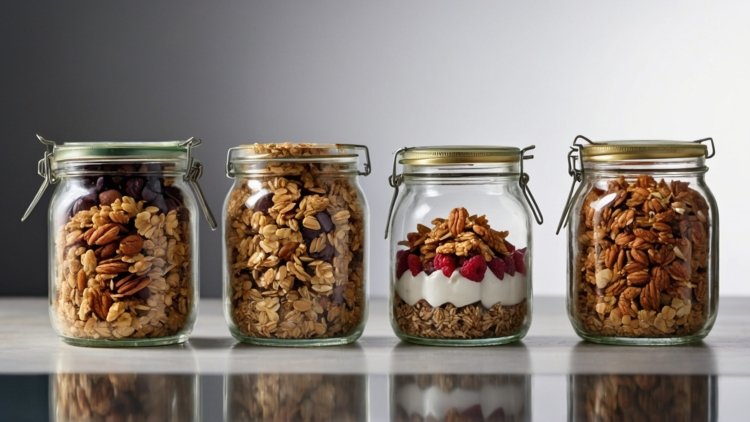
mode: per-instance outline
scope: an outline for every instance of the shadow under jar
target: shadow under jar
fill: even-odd
[[[643,141],[593,142],[579,135],[569,155],[569,172],[574,178],[571,194],[560,224],[568,223],[568,307],[569,317],[577,334],[587,340],[600,343],[650,345],[678,344],[698,341],[707,335],[715,321],[718,302],[718,213],[716,203],[704,180],[707,169],[705,160],[713,156],[713,141],[709,138],[695,142]],[[576,180],[581,183],[573,195]],[[710,140],[711,152],[704,143]],[[575,166],[577,159],[581,161],[582,167]]]
[[[226,199],[224,210],[224,283],[225,313],[232,335],[242,342],[266,345],[295,346],[333,345],[354,342],[363,332],[366,314],[367,257],[366,243],[368,226],[367,205],[356,176],[370,173],[369,152],[363,145],[271,143],[240,146],[228,150],[227,175],[236,179]],[[358,171],[358,160],[365,153],[364,171]]]
[[[29,214],[49,184],[57,185],[49,209],[49,237],[50,315],[54,328],[64,341],[75,345],[112,347],[162,345],[185,342],[195,320],[198,283],[198,255],[196,205],[191,188],[195,191],[211,224],[215,226],[197,184],[202,166],[191,158],[190,149],[199,144],[198,140],[166,142],[101,142],[56,144],[39,137],[49,149],[39,164],[39,174],[46,179],[24,217]]]
[[[534,156],[524,154],[534,148],[445,146],[405,148],[395,154],[390,184],[395,188],[386,235],[391,236],[391,325],[401,340],[430,345],[476,346],[508,343],[522,338],[529,328],[531,317],[532,266],[531,215],[541,224],[542,216],[527,186],[528,176],[523,170],[523,161]],[[397,162],[403,165],[403,174],[396,174]]]

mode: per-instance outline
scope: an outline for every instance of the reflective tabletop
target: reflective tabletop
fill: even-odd
[[[393,420],[397,421],[462,420],[520,421],[581,420],[747,420],[744,396],[750,391],[750,330],[744,321],[750,299],[723,299],[716,327],[704,342],[690,346],[662,347],[603,346],[584,343],[575,336],[565,316],[563,298],[536,298],[533,327],[523,342],[504,346],[476,348],[457,348],[418,346],[399,342],[389,327],[386,301],[372,300],[368,326],[361,341],[349,346],[318,348],[270,348],[238,344],[229,336],[218,300],[202,300],[199,320],[191,340],[185,345],[136,349],[104,349],[70,346],[58,340],[49,326],[45,299],[0,299],[0,420],[152,420],[156,421],[225,420]]]

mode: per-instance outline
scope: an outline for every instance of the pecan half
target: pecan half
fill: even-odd
[[[112,298],[108,294],[95,291],[94,290],[92,294],[91,307],[92,311],[95,313],[100,320],[105,321],[108,313],[109,309],[113,302]]]
[[[91,233],[87,239],[88,245],[95,245],[100,246],[105,245],[117,239],[120,230],[120,226],[115,224],[110,223],[97,228]]]
[[[100,274],[117,274],[128,271],[129,265],[128,263],[118,260],[107,260],[100,263],[96,268],[96,272]]]
[[[136,234],[132,234],[122,239],[119,244],[119,248],[120,252],[124,255],[131,256],[138,254],[141,250],[143,246],[144,240],[140,235]]]
[[[448,228],[450,232],[454,237],[458,235],[463,232],[466,225],[466,221],[469,216],[468,212],[465,208],[461,207],[462,208],[455,208],[450,211],[448,218]]]

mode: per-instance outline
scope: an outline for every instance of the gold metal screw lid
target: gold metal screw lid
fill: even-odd
[[[658,140],[640,140],[638,141],[611,141],[583,144],[581,150],[582,161],[599,162],[611,162],[631,160],[640,160],[708,157],[708,148],[705,144],[693,142]]]
[[[405,149],[401,155],[399,163],[404,165],[425,166],[451,164],[509,163],[521,161],[521,149],[513,147],[473,146],[426,146]]]

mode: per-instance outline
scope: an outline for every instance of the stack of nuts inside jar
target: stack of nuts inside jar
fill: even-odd
[[[409,233],[406,240],[398,243],[408,248],[397,251],[393,308],[395,322],[403,333],[414,337],[456,339],[471,339],[509,336],[519,332],[527,317],[527,305],[526,248],[518,249],[505,239],[510,232],[493,230],[485,216],[470,215],[464,207],[451,210],[447,218],[435,218],[431,227],[419,224],[416,232]]]
[[[606,190],[595,188],[587,193],[582,206],[580,230],[577,234],[576,280],[574,287],[575,310],[586,331],[594,334],[629,337],[657,337],[692,334],[704,327],[708,312],[706,305],[709,296],[707,276],[708,262],[708,206],[705,198],[686,183],[678,180],[657,182],[652,176],[642,175],[630,180],[621,177],[610,181]]]
[[[238,185],[230,192],[226,208],[226,238],[229,279],[230,316],[237,334],[253,338],[305,339],[345,337],[360,327],[364,319],[365,295],[364,275],[365,271],[365,227],[363,201],[353,178],[341,174],[341,165],[315,161],[316,156],[327,156],[332,151],[315,144],[255,144],[248,147],[256,153],[283,160],[269,161],[262,176],[253,176]],[[312,159],[307,161],[294,161],[299,158]]]
[[[66,337],[88,339],[114,339],[167,337],[179,333],[186,324],[192,305],[192,271],[189,257],[190,241],[188,210],[183,206],[181,190],[171,186],[171,180],[160,177],[114,176],[103,176],[87,179],[86,193],[77,198],[71,206],[66,222],[56,238],[56,260],[54,310],[60,331]],[[132,174],[131,170],[118,168],[120,174]]]

